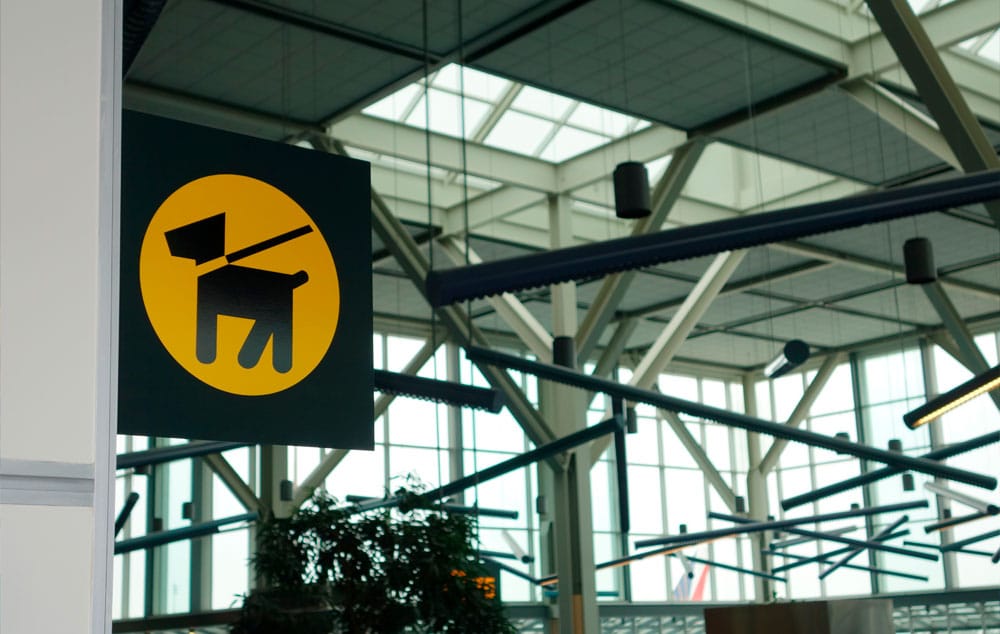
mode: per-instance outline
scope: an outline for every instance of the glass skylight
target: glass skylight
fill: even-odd
[[[988,31],[959,43],[956,47],[968,53],[973,54],[994,64],[1000,66],[1000,29]]]
[[[476,130],[483,119],[490,110],[490,104],[476,99],[468,98],[464,99],[464,114],[460,105],[460,97],[455,94],[441,90],[432,87],[427,93],[429,97],[429,102],[425,102],[426,97],[420,97],[406,120],[407,124],[423,128],[429,111],[430,119],[430,129],[435,132],[457,137],[462,137],[464,125],[464,134],[469,137],[471,133]]]
[[[507,110],[501,117],[485,140],[485,144],[502,149],[528,155],[535,155],[543,139],[547,138],[553,131],[555,124],[545,119],[511,110]]]
[[[609,141],[609,137],[589,132],[569,125],[561,127],[547,144],[539,156],[544,159],[558,163],[589,150],[603,145]]]
[[[420,79],[363,110],[364,114],[430,130],[435,133],[472,140],[500,149],[559,163],[649,126],[649,122],[533,87],[520,85],[486,73],[452,64],[435,73],[428,80]]]

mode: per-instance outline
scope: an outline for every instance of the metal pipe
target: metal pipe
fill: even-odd
[[[430,271],[426,278],[426,295],[434,308],[466,300],[598,276],[712,254],[800,238],[819,233],[855,227],[1000,198],[1000,171],[989,170],[968,175],[962,175],[925,184],[902,187],[730,219],[548,251],[460,268]]]
[[[782,582],[787,582],[787,579],[772,574],[746,569],[731,565],[714,561],[707,560],[688,555],[686,557],[691,561],[708,565],[727,570],[733,571],[738,573],[772,580]]]
[[[1000,508],[996,505],[932,482],[925,482],[924,488],[933,493],[946,497],[970,507],[982,513],[989,515],[996,515],[1000,514]]]
[[[114,536],[117,536],[118,534],[123,528],[140,497],[139,493],[132,491],[127,497],[121,511],[116,518],[114,526]]]
[[[880,543],[884,540],[874,538],[863,540],[848,538],[824,532],[797,528],[788,528],[787,533],[813,537],[823,540],[846,544],[852,548],[868,548],[896,554],[924,559],[929,559],[923,554]],[[745,525],[753,522],[750,519],[736,516],[731,516],[713,512],[708,517],[715,519],[719,519]],[[904,534],[909,534],[907,530]]]
[[[858,565],[854,564],[845,564],[844,567],[851,569],[889,576],[894,576],[927,582],[929,577],[884,569]],[[810,558],[786,552],[764,551],[767,554],[798,560],[801,564],[810,563],[813,561],[805,561],[815,559],[820,562],[825,563],[830,562],[830,556],[832,553],[822,555],[817,558]]]
[[[781,541],[770,543],[770,549],[782,549],[815,541],[820,538],[808,536]],[[857,526],[850,526],[852,527],[847,527],[825,531],[826,534],[835,535],[842,535],[857,530]]]
[[[606,561],[595,565],[595,570],[600,570],[624,566],[632,563],[632,562],[659,555],[670,555],[675,553],[679,553],[682,549],[701,544],[715,540],[700,540],[698,541],[692,541],[652,550]],[[537,580],[540,585],[550,585],[558,582],[558,575],[550,575]]]
[[[466,356],[475,363],[483,363],[521,371],[543,378],[595,392],[600,392],[629,401],[646,403],[661,408],[715,421],[733,427],[795,441],[825,449],[957,481],[992,490],[997,487],[997,478],[950,467],[928,460],[888,451],[726,410],[599,378],[557,366],[530,361],[511,355],[476,347],[467,347]]]
[[[808,557],[799,557],[799,561],[775,567],[772,572],[782,572],[786,570],[793,569],[811,563],[821,562],[825,559],[842,555],[850,551],[853,547],[847,546],[814,556]],[[892,539],[909,535],[910,531],[906,529],[888,535],[877,541],[888,541]]]
[[[505,571],[529,582],[535,585],[541,585],[539,580],[525,573],[487,556],[480,555],[481,560],[492,564],[496,566],[501,570]]]
[[[887,466],[847,480],[820,488],[810,492],[781,501],[781,508],[786,511],[799,506],[890,477],[901,473],[906,470],[893,466]],[[1000,441],[1000,431],[990,433],[923,454],[921,458],[931,460],[941,460],[968,452]]]
[[[487,517],[493,517],[507,519],[518,519],[520,513],[516,510],[498,509],[480,507],[477,505],[469,506],[447,503],[442,503],[439,508],[444,512],[465,515],[473,515]],[[359,504],[384,499],[372,496],[346,495],[345,501],[352,504]]]
[[[932,549],[940,552],[942,550],[942,546],[935,544],[930,544],[922,542],[904,541],[902,544],[915,547],[920,547]],[[949,552],[953,552],[985,556],[990,557],[990,552],[964,548],[958,548]]]
[[[630,513],[627,471],[626,442],[625,429],[618,429],[613,433],[614,440],[616,475],[617,494],[619,515],[619,529],[624,536],[630,532]],[[612,411],[615,416],[625,417],[624,405],[622,399],[612,399]]]
[[[941,548],[942,552],[949,552],[958,550],[966,546],[994,537],[1000,536],[1000,530],[996,530],[968,538],[964,540],[954,542]]]
[[[202,456],[248,446],[253,443],[214,441],[194,441],[188,443],[155,448],[118,455],[116,459],[116,469],[126,469],[150,466],[177,460]]]
[[[931,524],[924,526],[925,533],[929,533],[962,524],[971,521],[991,516],[991,513],[976,512],[968,515],[953,517]]]
[[[856,556],[862,552],[865,548],[860,547],[854,547],[839,560],[834,563],[828,568],[820,573],[819,578],[824,579],[838,569],[846,565]],[[893,532],[903,524],[909,520],[908,515],[904,515],[875,535],[868,541],[878,541]]]
[[[221,527],[231,524],[256,521],[260,515],[256,513],[248,513],[171,530],[163,531],[131,539],[116,542],[114,548],[114,554],[120,554],[142,549],[146,549],[161,545],[208,535],[218,533]]]
[[[816,523],[863,516],[928,507],[928,502],[924,500],[845,511],[794,519],[760,522],[739,518],[740,522],[747,522],[735,527],[671,536],[666,536],[637,541],[636,548],[673,544],[678,542],[704,540],[776,529],[782,529],[808,523]],[[838,536],[838,540],[846,539]]]
[[[619,417],[614,417],[580,431],[573,433],[503,462],[419,495],[426,500],[434,500],[451,495],[501,476],[544,459],[586,443],[623,427],[625,422]],[[396,497],[359,505],[358,512],[398,506],[403,499]]]

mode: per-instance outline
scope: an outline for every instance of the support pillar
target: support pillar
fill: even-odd
[[[564,469],[553,469],[548,503],[553,514],[552,533],[558,579],[559,634],[598,634],[600,627],[597,609],[590,484],[590,447],[584,446],[563,455]],[[576,368],[576,348],[573,336],[577,329],[576,288],[574,282],[552,286],[553,344],[553,363],[567,367]],[[560,437],[586,428],[584,395],[570,387],[545,381],[540,390],[542,414]],[[566,197],[551,197],[550,202],[550,230],[553,248],[569,246],[571,233],[569,201]]]
[[[866,0],[872,13],[934,119],[963,171],[971,173],[1000,167],[1000,161],[983,129],[941,59],[940,55],[907,0]],[[984,205],[998,228],[1000,228],[1000,203],[991,200]]]
[[[190,608],[192,612],[201,612],[211,610],[212,570],[212,551],[213,539],[193,539],[191,543],[191,559]],[[201,458],[193,461],[191,509],[192,524],[198,524],[213,519],[213,472]]]
[[[449,473],[448,482],[454,482],[464,476],[463,446],[464,448],[462,409],[456,406],[449,406],[447,410],[447,426],[449,454]],[[461,382],[460,361],[460,347],[452,343],[448,343],[445,350],[446,354],[446,366],[447,380],[456,383]],[[453,496],[456,504],[465,505],[465,495],[464,491]]]
[[[47,632],[100,633],[111,631],[113,526],[115,514],[115,406],[117,399],[117,231],[119,204],[119,131],[121,100],[121,0],[98,0],[64,3],[54,15],[52,5],[31,0],[2,0],[0,8],[0,351],[0,633]]]
[[[765,473],[761,470],[763,459],[759,434],[747,432],[748,458],[747,491],[747,507],[749,517],[756,521],[766,521],[769,510],[768,492]],[[770,561],[762,554],[767,545],[769,531],[750,534],[753,569],[760,572],[770,573]],[[757,407],[755,386],[751,375],[744,375],[743,382],[744,406],[747,415],[757,416]],[[754,577],[755,598],[757,602],[771,601],[774,597],[773,582],[769,579]]]
[[[926,398],[930,399],[938,395],[939,391],[934,370],[933,348],[927,340],[922,340],[920,346],[924,386]],[[958,579],[956,556],[956,552],[941,552],[946,590],[954,588]],[[927,425],[930,436],[931,450],[938,449],[946,445],[943,437],[942,425]],[[939,521],[944,519],[943,508],[951,508],[951,502],[942,496],[935,495],[935,507]],[[954,532],[952,528],[947,528],[940,531],[941,546],[946,546],[954,541]],[[948,482],[940,478],[935,478],[933,482],[946,486]]]

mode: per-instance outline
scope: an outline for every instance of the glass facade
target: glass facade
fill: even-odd
[[[996,430],[1000,417],[989,397],[981,397],[947,414],[937,425],[909,431],[900,420],[903,412],[972,376],[940,347],[911,344],[841,358],[799,424],[816,433],[846,436],[881,448],[898,438],[905,454],[914,455]],[[350,451],[323,480],[324,489],[340,500],[350,495],[379,497],[404,484],[419,481],[430,488],[505,460],[534,447],[509,413],[456,412],[430,402],[396,398],[376,422],[375,451]],[[711,478],[707,477],[664,412],[639,404],[636,431],[626,436],[631,531],[625,540],[619,528],[614,450],[604,450],[591,471],[594,552],[597,563],[635,553],[634,541],[685,530],[693,532],[729,526],[728,522],[707,518],[708,512],[731,513]],[[218,534],[115,556],[114,618],[124,618],[234,607],[253,583],[247,560],[252,548],[252,527],[237,525]],[[600,600],[613,602],[740,601],[757,599],[752,577],[721,567],[753,568],[751,539],[742,537],[717,541],[685,551],[694,560],[691,579],[680,557],[653,557],[596,573]],[[981,587],[997,583],[996,571],[987,558],[968,553],[949,554],[937,562],[869,550],[853,558],[852,565],[885,570],[887,574],[844,568],[820,580],[823,564],[809,563],[781,573],[772,590],[778,598],[799,599]],[[141,496],[118,540],[246,513],[235,490],[198,458],[160,464],[141,471],[119,471],[116,494],[120,500],[134,490]],[[914,490],[906,491],[900,474],[783,512],[780,500],[847,479],[881,466],[797,443],[788,443],[766,479],[769,514],[779,518],[801,517],[862,506],[926,499],[925,475],[913,473]],[[527,467],[465,491],[463,504],[517,511],[517,520],[483,517],[478,535],[483,550],[512,552],[513,545],[536,558],[534,563],[506,562],[532,577],[542,577],[542,527],[534,506],[539,492],[537,467]],[[661,374],[658,389],[741,413],[753,405],[760,417],[786,423],[818,374],[812,369],[771,380],[754,380],[752,395],[744,395],[744,378]],[[700,447],[731,493],[746,499],[750,464],[746,432],[682,415],[673,422]],[[375,335],[375,366],[400,372],[426,345],[423,340],[391,335]],[[260,494],[261,449],[254,447],[229,450],[222,455],[235,474]],[[288,447],[288,478],[298,487],[330,452],[307,447]],[[899,513],[802,527],[815,530],[852,529],[846,536],[857,538],[878,532],[897,519]],[[907,540],[938,546],[946,533],[919,530],[940,515],[933,496],[930,507],[909,512]],[[795,558],[811,558],[842,549],[841,544],[807,539],[770,558],[772,568]],[[513,575],[503,574],[502,591],[505,602],[539,602],[547,598],[543,589]],[[949,460],[948,464],[998,476],[1000,469],[996,445]],[[443,379],[449,375],[446,347],[440,346],[419,371],[420,376]],[[176,444],[183,440],[119,437],[119,454]],[[991,332],[975,338],[989,364],[998,362],[998,334]],[[484,378],[463,358],[453,370],[463,382],[485,386]],[[600,395],[589,404],[588,423],[604,420],[610,404]],[[952,541],[986,532],[982,521],[955,527]],[[534,403],[538,400],[537,381],[513,372],[512,376]],[[982,498],[988,493],[949,482],[950,487]],[[955,502],[946,504],[955,515],[971,512]],[[619,368],[618,381],[631,379],[628,368]],[[761,451],[766,456],[772,440],[763,438]],[[927,582],[890,574],[926,576]],[[775,541],[795,535],[773,535]]]

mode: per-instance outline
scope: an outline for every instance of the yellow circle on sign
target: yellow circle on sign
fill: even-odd
[[[170,355],[194,377],[222,391],[247,396],[274,394],[293,386],[309,375],[326,355],[338,324],[340,301],[339,284],[334,260],[320,229],[294,200],[271,184],[242,175],[220,174],[199,178],[180,187],[161,204],[147,227],[140,253],[140,283],[143,302],[154,331]]]

